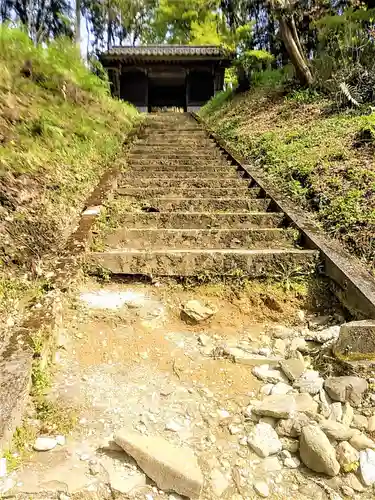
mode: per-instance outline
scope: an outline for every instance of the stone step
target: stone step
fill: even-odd
[[[173,249],[202,248],[220,249],[227,248],[250,248],[254,249],[269,248],[294,248],[294,231],[292,230],[278,228],[252,229],[152,229],[125,229],[121,228],[113,232],[106,238],[105,245],[109,248],[121,248],[126,247],[134,249],[157,250],[165,248]]]
[[[129,170],[127,171],[130,176],[133,172],[135,176],[142,175],[146,177],[151,175],[170,176],[172,172],[177,176],[188,176],[195,175],[203,177],[205,176],[209,177],[218,175],[219,176],[228,176],[241,175],[235,166],[226,165],[216,166],[196,166],[172,164],[164,165],[155,164],[145,165],[136,165],[132,164]]]
[[[163,166],[157,165],[148,167],[142,166],[131,167],[126,173],[126,177],[132,178],[140,176],[145,177],[151,177],[170,178],[173,174],[173,178],[187,179],[201,177],[225,177],[240,178],[240,172],[234,167],[205,167],[172,166]]]
[[[194,140],[201,139],[208,139],[207,133],[201,130],[197,129],[189,131],[189,130],[168,131],[162,130],[153,130],[145,129],[137,136],[141,139],[150,139],[154,140],[159,139],[164,141],[168,139],[174,140],[183,139],[190,139]]]
[[[130,161],[140,159],[150,159],[154,158],[165,159],[174,159],[199,160],[203,161],[208,160],[213,160],[224,157],[218,150],[214,150],[211,152],[196,152],[193,147],[190,153],[187,149],[180,148],[182,149],[180,151],[176,150],[175,152],[167,149],[163,150],[159,150],[151,149],[149,151],[145,151],[144,148],[135,148],[130,152],[129,157]]]
[[[223,156],[213,159],[212,157],[203,159],[190,157],[186,158],[174,158],[170,159],[166,158],[162,158],[157,156],[147,158],[142,155],[137,155],[137,157],[129,158],[129,164],[132,166],[146,166],[153,165],[168,166],[172,165],[179,166],[198,166],[200,167],[211,166],[215,167],[220,166],[228,166],[232,164]]]
[[[242,187],[246,188],[250,181],[239,178],[224,178],[220,179],[216,178],[206,178],[192,177],[189,179],[182,179],[177,177],[163,178],[153,178],[131,177],[127,177],[126,179],[121,181],[121,187],[151,187],[155,188],[159,187],[163,188],[177,187],[180,189],[190,190],[196,188],[231,188]]]
[[[224,229],[228,228],[233,229],[237,228],[241,229],[254,228],[281,227],[285,216],[281,213],[267,212],[235,212],[221,213],[199,212],[153,212],[149,213],[143,212],[129,212],[122,215],[120,223],[123,228],[160,228],[193,229],[209,229],[211,228]]]
[[[213,141],[204,140],[188,139],[184,140],[180,138],[177,138],[173,140],[166,140],[162,141],[156,139],[140,140],[135,143],[135,146],[138,148],[143,147],[146,151],[151,149],[162,150],[175,150],[186,149],[188,148],[193,150],[216,149],[217,145]]]
[[[222,249],[211,250],[207,249],[192,250],[160,250],[150,251],[126,249],[92,253],[89,258],[91,265],[105,269],[115,274],[158,276],[196,276],[204,274],[232,276],[238,277],[240,273],[249,278],[262,278],[279,277],[297,268],[300,273],[309,273],[315,268],[317,259],[317,252],[309,250],[281,249],[248,250]]]
[[[191,189],[181,188],[177,187],[158,187],[160,188],[152,187],[145,188],[139,187],[132,187],[120,188],[116,191],[119,195],[140,198],[152,198],[156,197],[173,198],[183,198],[187,196],[195,198],[230,197],[246,197],[253,198],[259,195],[260,190],[256,188],[241,187],[233,188],[201,188]]]
[[[210,211],[215,212],[236,212],[240,211],[263,212],[267,211],[271,200],[266,198],[261,199],[243,198],[158,198],[142,199],[143,210],[150,212],[155,211],[166,211],[201,212],[206,212]]]

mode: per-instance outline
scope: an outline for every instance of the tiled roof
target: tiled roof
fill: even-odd
[[[221,58],[226,59],[232,56],[219,46],[198,46],[176,45],[166,45],[154,45],[114,47],[110,50],[102,55],[107,56],[123,56],[131,58],[163,57],[194,56]]]

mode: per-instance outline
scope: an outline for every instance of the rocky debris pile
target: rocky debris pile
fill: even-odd
[[[324,377],[313,368],[313,355],[317,348],[334,351],[337,344],[341,345],[340,332],[347,334],[350,329],[346,324],[341,327],[337,325],[325,327],[323,322],[309,325],[309,329],[304,328],[296,329],[277,326],[272,329],[271,336],[261,335],[260,339],[222,344],[202,333],[199,337],[202,354],[231,359],[233,362],[249,366],[253,373],[263,384],[259,391],[258,399],[253,398],[243,412],[246,424],[238,433],[239,444],[249,446],[262,460],[279,459],[285,468],[296,469],[303,465],[326,478],[342,475],[341,488],[343,493],[350,496],[375,485],[375,444],[371,434],[375,429],[374,397],[368,389],[373,386],[375,379],[349,375]],[[272,496],[270,484],[263,481],[253,487],[258,495],[263,497]],[[368,322],[365,326],[368,332]],[[233,434],[229,426],[228,431]]]

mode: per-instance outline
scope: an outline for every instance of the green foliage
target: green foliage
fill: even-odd
[[[375,173],[367,158],[373,155],[373,130],[375,126],[375,115],[331,114],[321,113],[327,102],[313,90],[296,91],[283,98],[272,93],[268,99],[264,90],[256,89],[244,95],[239,95],[217,107],[205,106],[201,112],[211,128],[230,142],[231,146],[252,163],[279,189],[307,209],[311,210],[327,233],[342,240],[350,251],[367,261],[373,269],[375,260],[374,232],[375,228]]]
[[[227,90],[216,93],[208,102],[204,107],[202,111],[203,114],[205,114],[209,115],[220,109],[223,105],[225,103],[231,99],[233,95],[233,93],[232,89],[228,88]]]
[[[266,91],[273,90],[282,89],[288,80],[290,80],[292,72],[291,68],[287,66],[287,67],[276,69],[271,69],[259,71],[254,71],[251,75],[251,88],[261,88]]]

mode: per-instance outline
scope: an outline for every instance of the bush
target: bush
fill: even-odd
[[[40,85],[51,90],[60,89],[69,84],[78,89],[89,92],[94,96],[109,95],[109,88],[108,81],[99,78],[90,71],[84,64],[80,56],[78,48],[68,38],[61,38],[53,41],[46,46],[35,46],[25,32],[20,29],[13,29],[6,25],[0,25],[0,63],[4,62],[12,72],[16,74],[21,70],[27,60],[31,62],[33,77]]]

